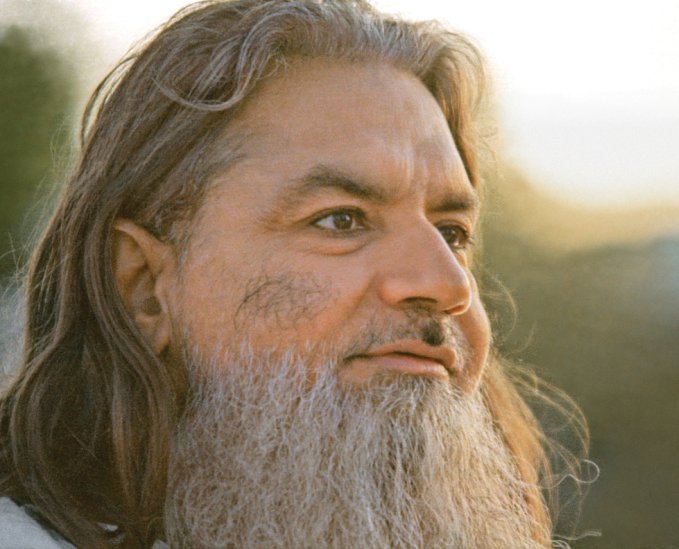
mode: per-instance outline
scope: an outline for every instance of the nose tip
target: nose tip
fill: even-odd
[[[390,261],[386,262],[380,285],[380,297],[392,307],[407,307],[420,306],[434,311],[455,315],[464,314],[470,308],[472,301],[472,283],[463,252],[454,252],[436,232],[409,241],[401,240]]]

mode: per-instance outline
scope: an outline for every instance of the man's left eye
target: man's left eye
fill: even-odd
[[[313,224],[316,226],[327,230],[343,232],[347,232],[363,228],[365,227],[364,219],[360,212],[349,210],[340,210],[338,211],[334,211],[315,220]]]
[[[472,238],[469,232],[463,227],[459,225],[444,225],[437,228],[450,247],[455,250],[463,250],[472,244]]]

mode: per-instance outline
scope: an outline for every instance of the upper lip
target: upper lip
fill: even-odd
[[[455,351],[449,347],[441,346],[434,347],[427,344],[420,340],[411,339],[407,340],[401,340],[370,349],[369,351],[351,358],[366,357],[376,357],[391,354],[404,354],[429,359],[437,362],[444,366],[446,370],[452,373],[457,369]]]

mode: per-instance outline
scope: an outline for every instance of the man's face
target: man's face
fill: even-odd
[[[217,178],[196,218],[176,283],[171,313],[175,320],[173,354],[184,357],[189,376],[188,404],[173,436],[164,519],[167,539],[173,547],[449,547],[472,548],[533,547],[534,522],[525,503],[524,486],[508,448],[495,428],[480,391],[474,391],[488,352],[490,328],[469,268],[469,247],[478,215],[478,202],[439,106],[416,78],[387,66],[298,61],[258,89],[225,137],[242,141],[241,159]]]
[[[262,85],[227,132],[242,140],[242,158],[216,179],[196,217],[171,308],[178,342],[184,336],[206,356],[247,343],[255,352],[294,348],[300,352],[313,351],[307,358],[311,377],[330,358],[338,361],[340,380],[356,384],[368,383],[382,373],[414,375],[444,379],[467,391],[475,386],[486,359],[490,339],[487,319],[470,270],[469,249],[478,215],[478,198],[470,183],[443,114],[432,96],[416,77],[388,66],[303,60]],[[340,356],[321,356],[326,348]]]

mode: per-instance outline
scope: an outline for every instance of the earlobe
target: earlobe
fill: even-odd
[[[125,308],[132,318],[156,354],[160,354],[169,345],[172,331],[169,309],[169,291],[176,267],[176,260],[172,246],[161,242],[142,227],[127,219],[118,219],[113,223],[112,246],[113,270],[117,288]]]

